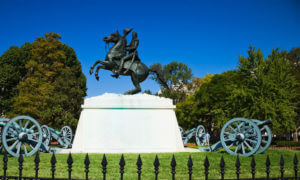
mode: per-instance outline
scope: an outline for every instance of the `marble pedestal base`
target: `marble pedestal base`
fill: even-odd
[[[85,99],[85,100],[75,135],[71,152],[74,153],[141,153],[164,152],[181,152],[185,150],[182,142],[174,109],[175,107],[170,99],[144,94],[130,95],[106,94],[102,95]]]

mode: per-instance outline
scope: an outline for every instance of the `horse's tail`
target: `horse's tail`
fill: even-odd
[[[164,88],[169,89],[169,88],[164,78],[163,72],[160,67],[156,66],[151,66],[149,70],[150,72],[154,72],[157,76],[157,79],[158,81]]]

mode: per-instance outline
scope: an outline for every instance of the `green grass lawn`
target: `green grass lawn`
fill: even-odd
[[[174,153],[177,162],[176,171],[176,179],[188,179],[188,172],[187,163],[189,155],[192,157],[194,166],[193,167],[193,179],[204,179],[204,159],[207,154],[210,163],[209,174],[209,178],[220,178],[220,169],[219,165],[222,154],[226,163],[225,172],[225,178],[236,178],[235,165],[236,157],[220,152],[214,152],[210,153]],[[294,171],[293,162],[295,152],[300,159],[300,151],[280,150],[269,149],[263,154],[255,155],[256,165],[256,173],[257,177],[265,177],[265,163],[267,155],[269,155],[271,162],[271,177],[280,177],[280,168],[279,164],[281,155],[283,155],[285,162],[285,176],[293,176]],[[171,168],[170,164],[173,153],[157,153],[160,163],[159,174],[159,179],[171,179]],[[156,153],[143,153],[141,156],[143,164],[142,169],[142,179],[154,179],[154,169],[153,164],[156,154]],[[122,154],[106,154],[108,163],[107,170],[107,179],[120,179],[119,168],[119,161]],[[124,179],[137,179],[137,173],[136,162],[138,155],[133,153],[131,154],[124,154],[126,164],[125,169]],[[101,161],[104,154],[89,154],[91,164],[90,165],[90,169],[89,178],[94,179],[102,179]],[[72,178],[85,178],[84,167],[84,163],[85,154],[72,154],[74,163],[73,164]],[[57,154],[56,157],[57,160],[55,177],[68,178],[67,163],[68,154]],[[41,161],[39,173],[40,177],[51,177],[51,170],[50,160],[52,155],[50,154],[41,153],[40,156]],[[240,178],[251,178],[251,169],[250,165],[251,161],[251,157],[240,157],[241,167]],[[24,158],[24,166],[23,176],[34,176],[34,156]],[[8,176],[18,176],[18,165],[17,158],[9,157],[8,166]],[[2,160],[0,164],[0,169],[3,169]],[[0,155],[1,160],[3,156],[4,155]]]

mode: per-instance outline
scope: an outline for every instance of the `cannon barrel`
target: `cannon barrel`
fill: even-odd
[[[271,118],[263,121],[258,122],[257,125],[257,126],[261,127],[265,125],[269,125],[272,124],[272,119]]]

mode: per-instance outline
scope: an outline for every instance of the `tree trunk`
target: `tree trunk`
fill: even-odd
[[[300,128],[300,127],[297,127],[294,132],[293,135],[293,141],[299,142],[298,141],[298,131]]]

